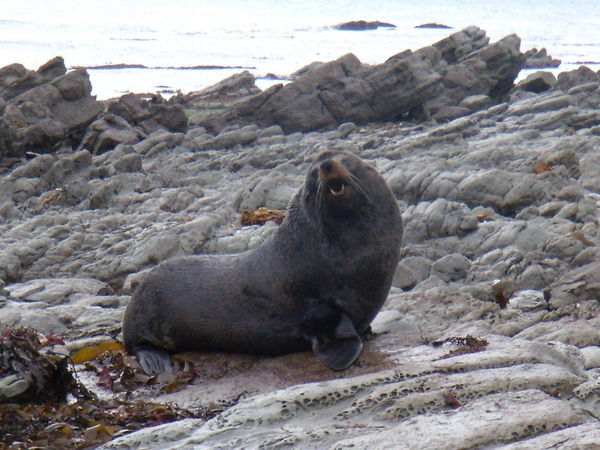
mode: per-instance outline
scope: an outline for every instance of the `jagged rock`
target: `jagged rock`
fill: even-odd
[[[523,67],[527,69],[544,68],[558,67],[561,63],[561,60],[555,59],[551,56],[547,54],[547,50],[544,48],[538,50],[534,48],[525,52],[526,60]]]
[[[165,102],[162,98],[156,97],[150,102],[146,101],[140,95],[131,93],[122,96],[118,99],[109,103],[107,108],[107,112],[122,117],[131,125],[139,128],[141,133],[148,134],[161,130],[183,132],[187,132],[188,121],[182,106]]]
[[[67,70],[62,57],[55,57],[44,64],[36,71],[27,70],[23,65],[17,63],[6,66],[0,69],[0,97],[9,100],[37,86],[39,86],[65,74]]]
[[[102,105],[91,96],[91,86],[87,72],[83,69],[78,69],[58,77],[47,83],[42,75],[37,74],[43,82],[7,102],[1,121],[4,126],[0,126],[0,155],[17,155],[25,150],[32,151],[51,152],[56,146],[77,144],[85,131],[85,127],[91,123],[103,109]],[[42,66],[44,74],[49,76],[62,71],[61,66],[62,60],[54,60]],[[8,66],[11,73],[20,69],[13,66]]]
[[[586,66],[580,66],[578,69],[571,71],[560,73],[557,78],[557,82],[554,87],[555,89],[559,89],[566,91],[576,86],[592,82],[600,82],[600,75]]]
[[[442,41],[434,46],[442,51],[442,59],[446,54],[447,68],[443,72],[442,82],[443,88],[440,94],[425,103],[425,108],[434,114],[448,109],[457,106],[467,97],[477,95],[486,95],[494,101],[498,101],[510,90],[523,62],[523,55],[519,52],[520,40],[517,35],[510,35],[493,44],[487,45],[487,39],[484,32],[476,28],[471,27],[448,38],[449,42]],[[437,118],[449,120],[464,115],[459,111],[454,111]]]
[[[217,133],[230,124],[256,123],[260,126],[280,125],[286,133],[334,128],[344,122],[362,123],[395,119],[425,107],[422,116],[439,114],[437,118],[446,120],[468,113],[471,109],[457,106],[464,98],[475,95],[486,95],[496,101],[509,91],[525,57],[519,52],[520,39],[514,35],[508,36],[496,43],[489,45],[485,32],[476,27],[469,27],[433,45],[414,52],[408,50],[392,57],[382,64],[365,68],[354,55],[349,54],[328,63],[310,65],[301,70],[293,82],[284,86],[276,85],[259,94],[237,102],[223,113],[212,115],[200,120],[200,124]]]
[[[58,56],[48,61],[41,66],[39,68],[37,72],[47,81],[50,81],[60,76],[64,75],[67,71],[63,57]]]
[[[183,101],[187,104],[197,104],[198,102],[217,101],[223,101],[235,99],[259,93],[260,89],[255,84],[255,77],[248,71],[244,71],[233,75],[217,83],[202,90],[188,93],[183,96]]]
[[[123,118],[114,114],[106,113],[90,125],[80,144],[80,148],[84,148],[88,149],[95,155],[114,148],[119,144],[135,144],[147,136],[142,131],[134,128]]]
[[[550,89],[555,85],[557,81],[555,76],[550,72],[543,71],[539,71],[529,75],[523,80],[518,83],[516,87],[525,91],[537,93],[544,92]]]
[[[150,104],[150,111],[153,118],[160,124],[165,127],[168,131],[185,133],[188,128],[188,119],[182,107],[178,105],[164,103]]]

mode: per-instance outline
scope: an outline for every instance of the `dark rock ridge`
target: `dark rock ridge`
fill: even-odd
[[[339,24],[333,27],[334,29],[346,31],[357,31],[372,30],[380,28],[396,28],[396,25],[389,23],[377,21],[370,21],[361,20],[357,21],[352,21]]]
[[[68,73],[62,57],[55,57],[43,65],[36,71],[29,70],[20,64],[12,64],[0,69],[0,156],[3,165],[10,165],[11,158],[23,158],[27,152],[51,153],[60,149],[66,150],[87,148],[96,153],[111,149],[120,143],[133,144],[158,131],[187,132],[188,120],[182,107],[173,102],[168,102],[156,94],[150,101],[144,100],[141,95],[130,94],[109,102],[99,102],[91,95],[92,87],[86,69],[80,67]]]
[[[415,51],[407,50],[392,57],[382,64],[371,66],[364,65],[351,53],[334,61],[309,65],[293,82],[286,85],[276,85],[256,95],[237,102],[227,111],[209,116],[201,123],[208,129],[217,132],[230,125],[242,125],[254,123],[260,126],[279,125],[287,132],[331,129],[344,122],[351,121],[358,124],[407,118],[448,120],[473,112],[473,108],[480,108],[503,99],[513,86],[513,82],[526,58],[520,51],[520,38],[515,35],[510,35],[491,45],[485,31],[473,26],[451,35],[431,46]],[[487,101],[460,103],[474,95],[490,97]]]
[[[129,93],[117,99],[109,100],[105,112],[91,124],[79,145],[79,149],[87,148],[95,154],[113,149],[117,144],[134,144],[146,138],[151,134],[159,131],[180,132],[187,132],[188,120],[182,107],[171,102],[167,102],[160,96],[156,95],[149,101],[144,100],[140,95]]]
[[[42,66],[36,71],[29,71],[19,64],[13,64],[0,69],[1,88],[0,95],[7,100],[0,117],[0,156],[17,156],[25,151],[35,151],[48,152],[63,145],[70,145],[79,141],[86,128],[103,109],[103,105],[90,95],[92,88],[87,71],[80,69],[67,73],[62,58],[57,57]]]
[[[67,70],[62,57],[55,57],[44,64],[36,71],[26,69],[22,64],[17,63],[11,64],[0,69],[0,96],[5,100],[9,100],[32,88],[48,82],[57,77],[64,75]]]

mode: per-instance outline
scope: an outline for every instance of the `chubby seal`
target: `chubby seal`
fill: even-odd
[[[333,370],[343,370],[355,361],[363,347],[361,335],[369,330],[369,325],[387,298],[399,257],[402,232],[402,221],[397,203],[388,185],[375,169],[350,153],[326,152],[319,155],[308,171],[305,182],[290,203],[286,217],[276,232],[258,248],[236,255],[189,256],[167,260],[152,270],[134,293],[125,313],[123,324],[124,343],[129,352],[135,353],[146,373],[159,373],[171,367],[169,353],[190,350],[212,350],[255,354],[276,355],[312,349],[315,355]]]

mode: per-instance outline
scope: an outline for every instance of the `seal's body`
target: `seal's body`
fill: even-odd
[[[275,234],[256,249],[237,255],[193,256],[168,260],[152,270],[134,294],[125,314],[123,330],[126,349],[137,354],[145,371],[157,373],[171,365],[167,352],[190,350],[214,350],[273,355],[312,349],[319,358],[332,369],[341,370],[351,365],[363,349],[360,335],[369,330],[369,325],[386,300],[399,257],[402,225],[397,202],[384,180],[372,167],[351,154],[326,152],[319,156],[309,171],[304,185],[293,198],[284,221]]]

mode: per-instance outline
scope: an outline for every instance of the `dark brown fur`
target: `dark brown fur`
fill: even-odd
[[[123,328],[125,348],[145,358],[144,351],[216,350],[273,355],[317,348],[353,332],[344,331],[353,326],[358,334],[363,334],[386,300],[398,260],[402,231],[402,224],[396,200],[382,177],[370,166],[351,154],[327,152],[319,156],[309,171],[304,185],[291,201],[286,218],[275,234],[256,249],[238,255],[192,256],[168,260],[152,270],[134,294],[125,314]],[[340,317],[345,314],[353,324],[341,325]]]

